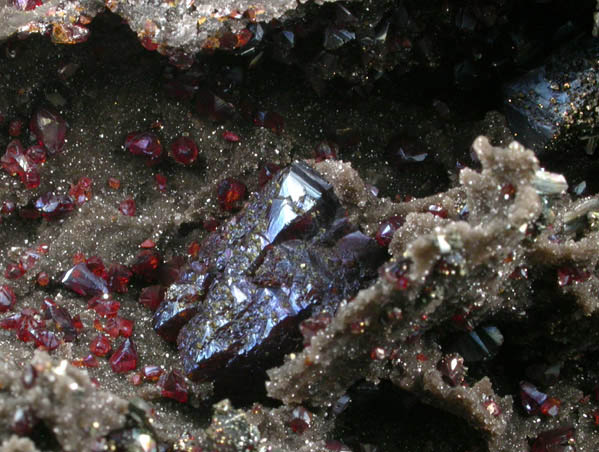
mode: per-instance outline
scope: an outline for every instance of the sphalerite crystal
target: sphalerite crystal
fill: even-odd
[[[374,240],[354,228],[347,220],[330,184],[304,163],[296,163],[280,173],[249,201],[248,206],[227,224],[207,237],[194,260],[181,270],[179,280],[169,288],[154,317],[154,328],[165,340],[176,341],[183,360],[183,368],[191,378],[204,379],[248,367],[260,367],[277,360],[300,344],[299,323],[308,317],[334,312],[342,300],[351,298],[361,287],[361,283],[372,276],[384,253]]]

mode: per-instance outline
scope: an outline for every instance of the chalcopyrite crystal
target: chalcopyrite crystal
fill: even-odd
[[[230,375],[244,369],[261,367],[279,359],[302,343],[298,323],[309,316],[335,312],[341,300],[348,300],[372,277],[385,252],[374,240],[359,231],[348,222],[330,184],[304,163],[294,163],[291,167],[281,172],[268,183],[261,192],[253,196],[244,210],[225,225],[207,237],[195,259],[182,269],[179,280],[169,288],[154,317],[154,330],[165,339],[177,342],[185,372],[193,379],[213,378],[222,373]]]

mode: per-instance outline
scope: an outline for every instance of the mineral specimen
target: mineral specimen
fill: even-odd
[[[177,340],[186,373],[194,379],[208,379],[226,373],[274,362],[297,345],[298,323],[307,316],[327,313],[334,314],[341,301],[351,298],[380,262],[380,249],[372,239],[353,229],[343,215],[343,211],[329,184],[304,163],[294,163],[290,168],[282,172],[250,200],[246,209],[220,230],[213,233],[202,243],[197,256],[182,272],[180,279],[169,288],[154,317],[154,329],[164,338],[171,341]]]

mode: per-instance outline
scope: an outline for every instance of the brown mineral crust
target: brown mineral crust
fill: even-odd
[[[46,352],[35,352],[31,361],[22,368],[4,358],[1,369],[2,379],[11,381],[2,391],[10,391],[9,395],[3,397],[3,401],[0,405],[0,424],[2,429],[10,427],[17,408],[32,409],[38,419],[49,427],[65,451],[80,451],[89,450],[96,439],[105,435],[111,431],[124,426],[128,402],[110,393],[97,389],[91,381],[88,374],[71,366],[66,360],[53,360]],[[22,375],[28,365],[33,366],[37,375],[32,386],[28,388],[24,385]]]

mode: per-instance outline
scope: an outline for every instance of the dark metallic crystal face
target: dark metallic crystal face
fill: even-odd
[[[350,226],[330,184],[304,163],[294,163],[291,167],[281,172],[257,194],[252,198],[244,210],[221,229],[208,236],[202,245],[198,258],[182,270],[179,280],[168,289],[165,299],[155,313],[154,328],[164,339],[177,342],[186,373],[196,379],[211,378],[223,373],[264,366],[278,359],[298,345],[298,323],[308,316],[325,312],[334,313],[339,303],[355,294],[363,282],[373,275],[383,256],[376,242]]]

